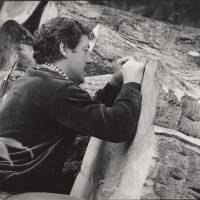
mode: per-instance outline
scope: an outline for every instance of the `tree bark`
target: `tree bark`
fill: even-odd
[[[141,112],[136,134],[134,140],[118,144],[108,142],[94,138],[90,140],[83,162],[81,171],[78,176],[72,190],[71,194],[88,199],[125,199],[129,198],[133,199],[137,199],[141,198],[143,188],[143,184],[148,174],[149,169],[152,165],[152,157],[156,154],[155,145],[155,136],[152,124],[154,118],[157,101],[158,91],[158,84],[155,77],[157,62],[152,61],[147,64],[142,85],[142,97],[143,95]]]

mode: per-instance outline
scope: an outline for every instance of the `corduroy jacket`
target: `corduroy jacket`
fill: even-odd
[[[140,84],[132,82],[127,83],[119,87],[107,83],[103,89],[97,91],[94,99],[78,85],[69,80],[64,79],[48,72],[34,69],[30,69],[24,76],[15,81],[0,106],[0,137],[13,138],[29,148],[33,154],[33,158],[28,150],[21,150],[9,147],[8,151],[15,166],[11,166],[6,160],[0,159],[0,190],[16,192],[30,192],[34,191],[43,192],[56,192],[56,187],[63,168],[67,153],[74,141],[77,134],[93,136],[104,140],[117,143],[126,141],[135,135],[136,129],[141,107],[141,99]]]

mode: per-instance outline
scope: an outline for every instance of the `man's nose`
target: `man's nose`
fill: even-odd
[[[91,64],[93,61],[90,55],[90,53],[88,53],[86,62],[87,64]]]

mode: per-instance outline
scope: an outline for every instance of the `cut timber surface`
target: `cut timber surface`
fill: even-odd
[[[151,166],[148,176],[147,176],[143,186],[142,196],[141,199],[200,199],[200,192],[199,194],[200,186],[200,139],[190,136],[188,136],[184,133],[178,131],[157,126],[154,125],[155,138],[153,136],[153,144],[156,151],[154,156],[152,157],[150,166]],[[83,86],[91,95],[94,94],[94,91],[101,87],[110,79],[111,75],[100,75],[102,76],[87,77],[86,82]],[[83,169],[87,169],[85,175],[81,170],[79,177],[82,176],[86,177],[88,176],[90,164],[96,155],[92,154],[93,150],[99,149],[100,141],[97,145],[97,139],[93,146],[90,141],[89,148],[90,146],[90,157],[86,163],[84,158],[85,168]],[[81,177],[81,180],[84,180],[83,185],[89,181],[85,178]],[[76,193],[79,194],[82,192],[81,188],[82,184],[80,183],[79,187],[81,191]],[[141,168],[145,163],[145,162],[140,165]],[[136,186],[132,186],[131,190]],[[89,151],[87,148],[87,152]]]
[[[104,141],[94,138],[90,141],[84,158],[81,170],[73,187],[71,194],[82,198],[91,199],[138,199],[142,197],[143,185],[151,167],[153,158],[156,152],[155,147],[155,137],[152,125],[156,109],[158,93],[158,84],[155,78],[155,74],[157,69],[157,62],[150,60],[146,67],[142,87],[142,106],[136,135],[132,143],[132,142],[116,144]]]

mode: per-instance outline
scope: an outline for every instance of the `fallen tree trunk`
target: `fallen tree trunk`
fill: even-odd
[[[158,94],[158,83],[155,77],[157,67],[157,63],[152,61],[147,64],[145,71],[142,87],[142,105],[140,117],[138,124],[136,135],[133,141],[116,144],[93,138],[90,140],[83,162],[81,170],[73,187],[72,195],[77,195],[86,199],[125,199],[129,198],[134,199],[140,199],[142,194],[143,187],[143,183],[145,180],[152,163],[152,158],[156,152],[154,143],[155,139],[154,131],[152,127],[152,123],[154,118]]]

